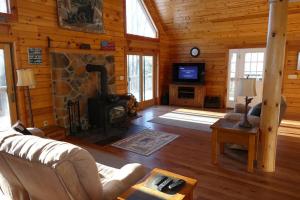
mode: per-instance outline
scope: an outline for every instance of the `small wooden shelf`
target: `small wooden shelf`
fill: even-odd
[[[64,140],[66,137],[66,129],[62,127],[51,125],[53,126],[49,126],[43,127],[41,129],[45,134],[46,137],[51,139],[58,140]]]
[[[114,54],[115,52],[116,51],[110,50],[102,50],[98,49],[100,50],[92,49],[72,49],[56,48],[49,48],[49,52],[52,53],[63,53],[80,54],[88,54],[97,55],[110,54]]]
[[[204,105],[205,94],[206,94],[205,86],[201,85],[185,84],[170,84],[169,89],[169,98],[170,102],[169,103],[170,105],[181,106],[201,107],[205,106]]]

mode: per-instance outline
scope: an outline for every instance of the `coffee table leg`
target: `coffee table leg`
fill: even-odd
[[[217,164],[217,157],[218,149],[217,134],[217,130],[213,129],[212,134],[212,144],[211,149],[212,153],[211,157],[212,155],[212,162],[213,164]]]
[[[255,146],[256,146],[255,144],[256,140],[255,142],[256,138],[255,135],[249,135],[248,151],[248,172],[253,172],[253,163],[255,159]]]

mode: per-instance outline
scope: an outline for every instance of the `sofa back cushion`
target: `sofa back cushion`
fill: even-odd
[[[47,139],[43,139],[35,136],[30,136],[16,135],[9,137],[2,138],[0,134],[0,156],[7,164],[10,170],[9,173],[13,173],[21,186],[20,187],[25,189],[29,197],[34,200],[37,199],[41,200],[45,199],[80,199],[84,200],[93,199],[102,199],[102,186],[99,180],[95,161],[87,151],[81,148],[71,144]],[[1,169],[0,168],[3,179],[9,176],[8,172]],[[9,179],[6,180],[7,184],[15,186],[18,185]]]
[[[15,175],[11,168],[9,166],[6,160],[0,155],[0,192],[6,195],[4,196],[8,199],[17,200],[28,200],[30,199],[28,193]],[[16,135],[20,135],[22,134],[12,130],[9,131],[0,133],[0,144],[5,139],[9,137],[12,137]]]

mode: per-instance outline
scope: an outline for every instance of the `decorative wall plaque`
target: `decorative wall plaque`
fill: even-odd
[[[37,65],[42,64],[42,49],[40,48],[28,48],[28,63],[30,64]]]
[[[103,0],[57,0],[58,9],[58,13],[59,23],[61,27],[77,31],[85,32],[104,33],[103,16],[103,11],[102,13],[103,5]]]

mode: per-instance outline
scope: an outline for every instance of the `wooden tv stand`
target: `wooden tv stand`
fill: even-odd
[[[170,84],[169,87],[169,105],[180,106],[203,107],[202,108],[204,107],[204,101],[206,93],[206,91],[205,86],[201,85],[191,84]]]

